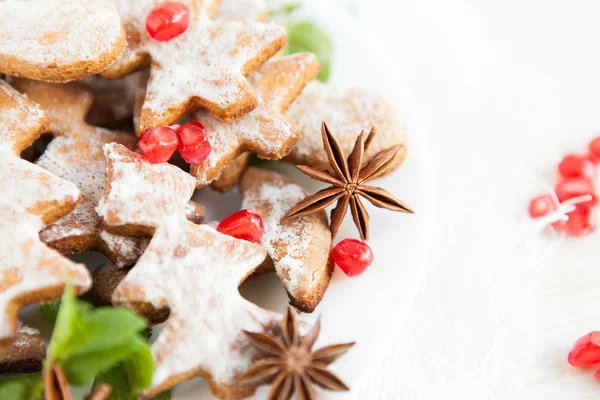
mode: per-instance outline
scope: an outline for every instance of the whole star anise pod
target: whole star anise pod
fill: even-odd
[[[365,167],[361,169],[364,155],[376,134],[376,128],[372,129],[365,141],[364,130],[358,137],[352,152],[346,161],[338,143],[329,130],[325,122],[322,123],[322,137],[325,150],[333,172],[323,171],[306,166],[297,166],[303,173],[317,180],[330,184],[329,188],[324,189],[306,198],[293,207],[283,219],[312,213],[322,210],[337,201],[337,205],[331,214],[330,230],[334,239],[350,205],[353,218],[363,240],[369,240],[369,215],[361,201],[360,196],[378,207],[400,212],[413,213],[411,209],[387,191],[381,188],[366,186],[367,182],[384,174],[392,165],[395,157],[402,146],[398,145],[379,152]]]
[[[298,324],[289,306],[281,325],[282,338],[274,337],[263,334],[244,331],[250,342],[265,355],[240,377],[240,384],[244,386],[255,387],[265,384],[272,384],[268,400],[289,400],[296,392],[296,398],[306,400],[317,400],[313,384],[332,391],[347,391],[351,390],[340,379],[328,370],[328,366],[352,347],[354,343],[333,345],[322,348],[313,352],[312,348],[317,339],[320,332],[320,318],[306,336],[301,337],[298,330]]]

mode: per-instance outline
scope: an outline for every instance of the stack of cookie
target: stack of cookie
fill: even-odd
[[[325,211],[284,220],[285,213],[308,195],[306,190],[280,174],[246,165],[250,156],[327,169],[330,161],[321,144],[321,123],[326,120],[345,154],[349,154],[359,132],[377,125],[378,132],[363,159],[365,165],[384,149],[402,144],[387,172],[400,165],[405,155],[405,133],[389,103],[379,95],[359,89],[337,89],[314,81],[321,69],[316,55],[307,53],[279,56],[288,38],[284,27],[266,20],[269,15],[265,0],[35,0],[0,2],[0,74],[7,75],[0,87],[0,306],[0,372],[22,372],[40,369],[45,350],[36,332],[18,321],[18,311],[25,306],[60,299],[67,282],[81,294],[92,289],[102,302],[127,306],[156,323],[167,322],[153,348],[156,366],[152,386],[143,394],[150,397],[196,375],[206,378],[214,395],[226,399],[246,398],[254,390],[239,384],[236,379],[249,368],[256,354],[242,331],[279,334],[282,316],[260,308],[240,297],[237,286],[254,273],[274,270],[282,280],[293,307],[304,312],[313,312],[325,294],[334,269],[330,254],[333,240]],[[262,232],[257,240],[244,240],[203,224],[204,207],[191,201],[195,190],[208,186],[223,193],[239,185],[243,200],[241,207],[260,217]],[[209,152],[192,162],[151,163],[138,151],[138,136],[160,128],[178,132],[189,121],[200,124]],[[69,260],[65,255],[99,250],[109,261],[92,275],[85,266]],[[43,134],[49,144],[35,157],[32,147]]]

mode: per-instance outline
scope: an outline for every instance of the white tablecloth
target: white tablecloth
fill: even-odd
[[[518,219],[529,198],[552,183],[555,165],[565,151],[580,151],[600,128],[600,3],[596,0],[561,1],[557,0],[422,0],[416,1],[356,0],[349,7],[361,22],[381,35],[390,56],[414,92],[432,140],[436,171],[438,228],[433,257],[412,312],[386,359],[371,372],[367,384],[357,395],[362,399],[600,399],[600,384],[593,380],[593,371],[579,371],[567,365],[566,357],[573,342],[588,331],[600,328],[600,235],[562,242],[539,240],[533,225],[526,218]]]

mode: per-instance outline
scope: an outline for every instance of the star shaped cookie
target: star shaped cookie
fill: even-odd
[[[91,277],[84,265],[74,263],[40,241],[39,234],[45,224],[50,223],[71,211],[79,199],[79,191],[75,185],[53,175],[47,171],[20,158],[19,153],[38,138],[48,123],[47,117],[39,106],[20,95],[4,82],[0,80],[0,194],[0,213],[2,220],[0,227],[0,344],[9,344],[17,335],[17,312],[24,306],[60,298],[67,280],[82,293],[91,287]]]
[[[120,17],[115,6],[104,0],[35,0],[31,1],[12,1],[0,2],[0,73],[40,80],[55,82],[64,82],[80,79],[86,76],[99,73],[105,69],[120,56],[126,46],[126,36],[121,24]]]
[[[212,151],[206,161],[201,164],[191,166],[191,173],[197,180],[197,187],[206,186],[219,177],[227,165],[244,152],[252,152],[265,159],[279,159],[287,155],[297,140],[296,126],[282,115],[307,84],[318,75],[320,68],[316,55],[310,53],[301,53],[269,60],[257,71],[250,75],[248,79],[256,91],[259,107],[241,119],[232,123],[225,123],[204,111],[197,111],[192,118],[201,122],[205,127]]]
[[[323,147],[321,132],[322,123],[325,122],[339,144],[343,154],[351,154],[358,134],[362,131],[369,132],[373,126],[377,129],[377,134],[363,158],[363,166],[367,164],[375,155],[384,150],[398,145],[402,145],[387,173],[394,171],[403,161],[406,155],[406,135],[407,127],[400,123],[396,109],[387,99],[377,92],[359,88],[340,88],[316,82],[308,84],[304,91],[292,105],[285,116],[298,125],[299,140],[285,160],[295,164],[326,170],[331,167]]]
[[[46,345],[38,330],[29,327],[20,321],[18,321],[17,336],[13,343],[9,346],[0,347],[0,374],[30,373],[40,371],[46,355]]]
[[[263,219],[264,233],[260,243],[268,253],[271,263],[288,293],[292,305],[301,311],[311,313],[321,301],[329,284],[333,270],[333,261],[329,257],[332,240],[326,213],[324,211],[281,221],[290,209],[310,193],[289,179],[277,173],[257,168],[249,168],[245,173],[240,183],[240,190],[243,200],[242,209],[254,208]]]
[[[194,225],[185,219],[184,208],[195,189],[195,179],[175,166],[167,164],[151,164],[143,160],[140,156],[117,144],[108,144],[105,148],[108,170],[106,186],[108,190],[97,208],[106,223],[118,232],[155,231],[150,244],[136,265],[116,289],[113,295],[113,303],[126,305],[137,311],[149,302],[156,309],[169,308],[171,313],[164,329],[152,347],[156,365],[152,386],[144,395],[150,397],[192,377],[201,376],[207,380],[213,393],[221,398],[235,399],[250,395],[251,391],[236,384],[236,377],[250,366],[255,354],[242,331],[267,332],[276,329],[282,316],[262,309],[242,298],[238,290],[239,285],[260,266],[267,255],[262,246],[224,235],[206,225]]]
[[[188,112],[201,107],[225,121],[237,120],[254,109],[257,103],[254,92],[245,77],[284,47],[287,42],[286,28],[273,23],[248,22],[240,20],[210,20],[208,9],[215,8],[199,0],[185,2],[191,9],[191,21],[187,31],[170,41],[160,42],[151,38],[145,28],[146,16],[161,0],[112,0],[119,10],[128,34],[130,51],[102,75],[108,78],[117,78],[150,64],[151,72],[137,128],[139,132],[151,127],[173,124]]]
[[[40,234],[40,238],[50,246],[65,254],[77,253],[92,250],[101,251],[119,268],[133,265],[143,252],[149,240],[147,238],[113,235],[103,229],[101,217],[96,213],[95,208],[104,192],[105,174],[104,154],[102,148],[104,144],[113,142],[120,143],[133,150],[136,148],[137,137],[128,133],[112,131],[88,125],[85,121],[85,117],[93,102],[94,97],[90,89],[74,83],[62,85],[24,80],[14,80],[13,84],[17,89],[42,106],[50,117],[49,133],[56,136],[36,163],[58,176],[76,184],[81,192],[81,199],[73,211],[46,227]],[[198,205],[201,218],[204,213],[204,208]],[[196,211],[193,206],[190,211]]]

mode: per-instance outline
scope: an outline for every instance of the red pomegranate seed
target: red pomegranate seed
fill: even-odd
[[[589,143],[588,148],[592,156],[593,156],[597,159],[600,159],[600,137],[598,137],[594,139]]]
[[[573,236],[584,236],[594,231],[596,227],[595,214],[592,209],[588,207],[577,205],[575,210],[567,215],[569,218],[565,223],[565,229],[568,235]]]
[[[170,1],[159,5],[152,10],[147,16],[146,23],[146,27],[147,31],[152,38],[157,41],[168,41],[182,34],[188,29],[190,22],[190,10],[188,6],[179,2],[174,1]]]
[[[531,218],[540,218],[557,209],[556,201],[552,195],[548,194],[543,194],[532,199],[529,206],[529,214]]]
[[[600,363],[600,332],[594,330],[576,341],[568,356],[568,361],[572,366],[579,367],[585,367]]]
[[[374,258],[374,255],[367,243],[354,239],[344,239],[335,246],[332,251],[332,256],[334,261],[347,276],[352,277],[362,274],[372,263]]]
[[[573,178],[564,178],[559,181],[555,188],[556,195],[561,203],[572,198],[587,195],[592,195],[592,200],[580,204],[583,206],[592,207],[598,204],[598,200],[593,183],[589,179],[581,177],[577,177]]]
[[[593,180],[595,176],[595,163],[590,160],[587,156],[583,156],[571,154],[566,156],[565,156],[559,164],[558,168],[560,175],[566,178],[573,177],[584,177]]]
[[[256,243],[260,241],[263,235],[264,228],[262,219],[255,209],[249,209],[236,212],[225,219],[218,225],[217,230],[221,233],[240,239]]]
[[[158,127],[154,128],[149,128],[142,133],[139,139],[138,145],[144,158],[151,163],[162,163],[168,161],[174,153],[178,145],[178,139],[175,131],[168,127]]]
[[[212,149],[207,136],[204,126],[199,122],[189,122],[178,128],[177,133],[179,137],[179,141],[178,150],[185,161],[191,164],[199,164],[205,161],[211,153]]]

